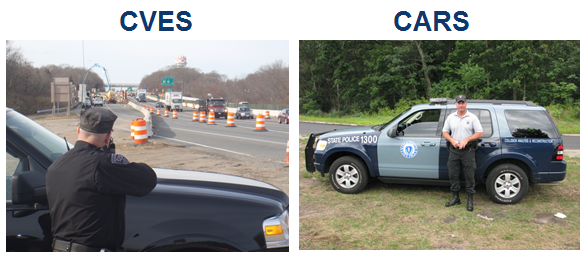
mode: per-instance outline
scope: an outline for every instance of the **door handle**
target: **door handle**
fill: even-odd
[[[423,142],[422,141],[421,146],[432,146],[430,147],[435,146],[435,142]]]
[[[481,143],[480,146],[483,147],[488,147],[486,146],[491,147],[496,147],[497,145],[497,143],[493,142],[484,142],[486,143]]]

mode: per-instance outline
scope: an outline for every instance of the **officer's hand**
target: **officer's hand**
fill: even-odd
[[[459,149],[464,149],[467,144],[467,142],[465,142],[461,141],[459,144]]]
[[[453,147],[455,148],[459,148],[459,142],[455,140],[452,142]]]

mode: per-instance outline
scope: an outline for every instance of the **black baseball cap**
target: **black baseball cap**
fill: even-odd
[[[114,123],[117,118],[117,116],[109,110],[101,108],[91,108],[84,111],[80,114],[80,127],[82,130],[94,133],[108,133],[112,131]]]
[[[461,101],[467,102],[466,97],[465,95],[459,95],[456,97],[456,101],[457,103]]]

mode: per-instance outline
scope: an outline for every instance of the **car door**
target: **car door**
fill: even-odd
[[[438,179],[438,169],[439,151],[441,135],[441,125],[439,121],[441,113],[441,108],[435,108],[433,109],[423,109],[415,112],[400,120],[396,126],[397,136],[394,137],[388,132],[382,134],[379,139],[377,152],[378,156],[380,177],[392,177],[415,178]]]
[[[483,108],[475,107],[475,105],[471,105],[467,110],[478,117],[483,130],[483,136],[478,141],[479,145],[475,155],[477,168],[475,174],[476,181],[482,181],[486,167],[492,162],[487,160],[494,160],[497,158],[491,155],[496,153],[501,154],[501,145],[499,133],[497,129],[497,123],[495,111],[492,107]],[[448,156],[447,141],[442,136],[441,143],[439,168],[440,180],[448,180],[448,166],[447,168]],[[456,108],[449,108],[446,113],[445,117],[452,113],[456,112]],[[461,179],[464,180],[464,177],[461,173]]]

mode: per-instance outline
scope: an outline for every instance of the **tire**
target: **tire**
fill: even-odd
[[[344,156],[334,161],[330,168],[329,175],[330,182],[333,188],[341,193],[350,194],[355,194],[361,192],[366,186],[369,180],[369,176],[366,170],[365,164],[360,160],[355,157],[349,156]]]
[[[515,204],[522,200],[528,191],[529,183],[527,175],[521,168],[514,164],[506,163],[507,164],[502,164],[494,168],[488,175],[486,186],[487,191],[491,200],[500,204]]]

